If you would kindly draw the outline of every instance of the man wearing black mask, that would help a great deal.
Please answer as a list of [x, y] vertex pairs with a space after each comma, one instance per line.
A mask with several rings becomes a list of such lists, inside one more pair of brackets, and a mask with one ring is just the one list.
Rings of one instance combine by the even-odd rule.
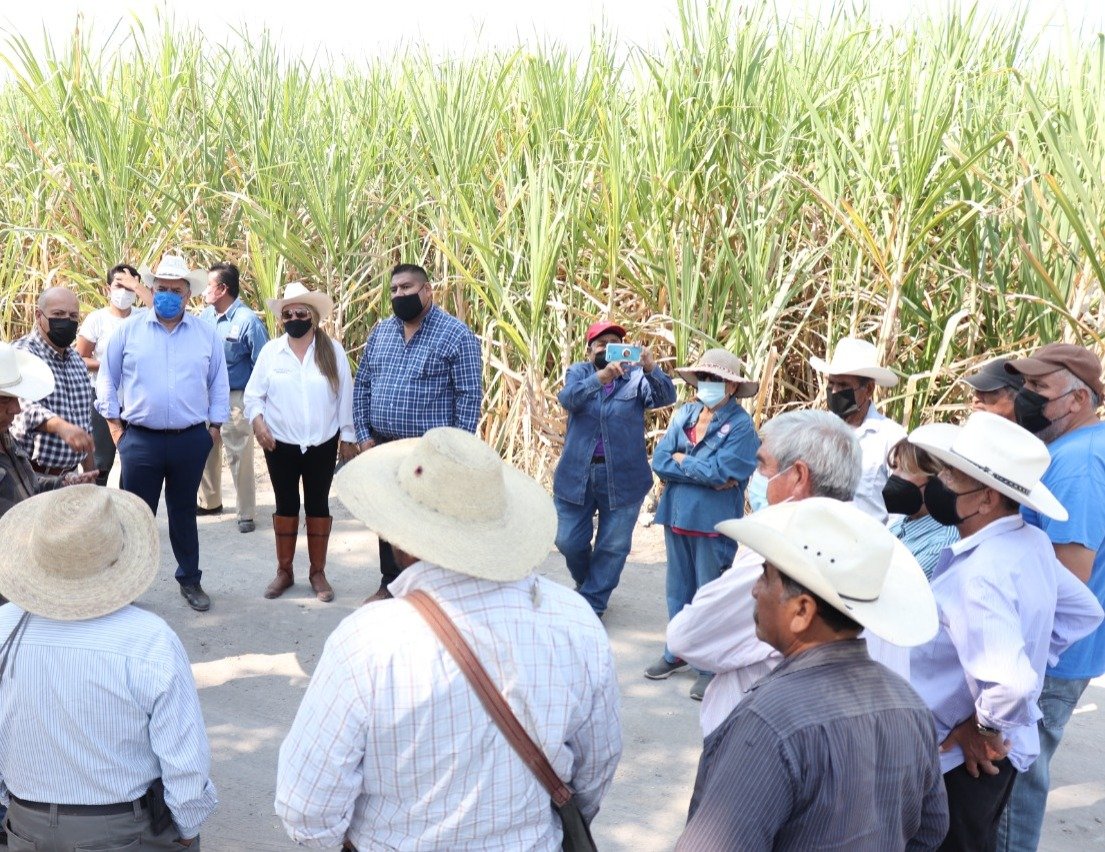
[[49, 365], [55, 380], [54, 392], [39, 400], [21, 400], [22, 411], [15, 417], [10, 433], [30, 459], [34, 470], [43, 475], [58, 476], [74, 471], [80, 464], [86, 473], [95, 469], [91, 420], [93, 392], [83, 360], [71, 346], [76, 337], [80, 316], [78, 301], [75, 293], [63, 287], [53, 287], [42, 291], [35, 313], [35, 328], [14, 343], [14, 347], [33, 354]]
[[[373, 329], [365, 345], [354, 382], [353, 419], [360, 453], [392, 440], [420, 437], [431, 428], [448, 426], [476, 433], [482, 401], [482, 367], [480, 342], [463, 322], [434, 305], [432, 287], [425, 269], [415, 264], [398, 264], [390, 273], [391, 316], [380, 320]], [[400, 572], [389, 543], [381, 540], [379, 548], [382, 579], [379, 589], [368, 601], [392, 597], [386, 587]]]

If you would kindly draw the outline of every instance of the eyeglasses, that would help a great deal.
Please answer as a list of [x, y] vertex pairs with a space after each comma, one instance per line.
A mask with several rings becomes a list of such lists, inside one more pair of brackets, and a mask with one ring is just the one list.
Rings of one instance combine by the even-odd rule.
[[695, 372], [695, 378], [699, 381], [712, 381], [716, 382], [721, 380], [717, 376], [710, 373], [702, 372]]
[[311, 315], [310, 310], [305, 310], [285, 311], [281, 312], [281, 319], [286, 321], [295, 319], [302, 320], [310, 319]]

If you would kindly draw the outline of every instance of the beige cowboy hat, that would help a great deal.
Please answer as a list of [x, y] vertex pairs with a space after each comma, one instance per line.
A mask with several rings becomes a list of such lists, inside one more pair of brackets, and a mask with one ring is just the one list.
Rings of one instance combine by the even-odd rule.
[[1068, 520], [1067, 510], [1040, 480], [1052, 461], [1046, 444], [1037, 437], [1013, 422], [989, 412], [979, 411], [971, 414], [963, 425], [940, 423], [921, 426], [908, 435], [909, 442], [922, 448], [945, 464], [994, 489], [1017, 502], [1059, 521]]
[[421, 438], [394, 441], [375, 447], [346, 464], [335, 478], [336, 492], [349, 511], [379, 536], [409, 554], [452, 571], [477, 578], [506, 582], [522, 579], [547, 556], [554, 542], [557, 520], [553, 502], [543, 487], [526, 475], [503, 462], [488, 445], [470, 433], [450, 426], [428, 430]]
[[190, 270], [182, 255], [166, 254], [162, 258], [156, 269], [152, 271], [149, 266], [143, 266], [139, 268], [139, 275], [145, 285], [152, 288], [156, 279], [175, 280], [185, 280], [189, 282], [191, 295], [196, 296], [203, 292], [208, 282], [208, 271], [200, 269]]
[[743, 375], [744, 365], [738, 357], [724, 349], [716, 348], [706, 351], [694, 365], [687, 367], [678, 368], [674, 371], [683, 381], [696, 388], [698, 384], [696, 373], [703, 372], [711, 374], [723, 381], [737, 382], [738, 387], [734, 397], [741, 398], [756, 395], [760, 383]]
[[9, 343], [0, 341], [0, 395], [15, 397], [36, 401], [44, 398], [54, 392], [55, 382], [53, 374], [49, 366], [35, 355], [17, 349]]
[[850, 337], [845, 337], [839, 340], [829, 362], [817, 356], [811, 356], [808, 361], [813, 369], [821, 374], [841, 376], [856, 376], [873, 379], [879, 387], [893, 387], [899, 382], [898, 376], [892, 371], [880, 365], [876, 347], [868, 341]]
[[83, 620], [109, 614], [132, 602], [149, 588], [159, 568], [160, 550], [156, 520], [145, 502], [129, 492], [89, 484], [71, 486], [33, 496], [12, 506], [0, 520], [0, 539], [5, 543], [0, 553], [0, 593], [25, 610], [47, 618], [66, 621]]
[[850, 504], [824, 497], [814, 497], [790, 503], [773, 505], [742, 518], [717, 523], [715, 530], [749, 547], [777, 569], [879, 637], [900, 647], [913, 647], [929, 641], [938, 631], [937, 607], [927, 578], [911, 552], [879, 522]]
[[277, 298], [266, 300], [267, 309], [278, 318], [286, 304], [303, 304], [313, 307], [317, 312], [321, 320], [326, 319], [333, 309], [333, 301], [325, 292], [309, 290], [303, 283], [296, 281], [286, 285], [283, 298]]

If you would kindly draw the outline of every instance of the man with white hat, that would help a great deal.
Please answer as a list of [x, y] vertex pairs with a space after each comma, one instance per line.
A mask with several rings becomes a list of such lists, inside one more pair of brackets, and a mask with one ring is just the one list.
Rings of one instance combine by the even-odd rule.
[[539, 484], [501, 461], [493, 449], [463, 430], [441, 426], [419, 438], [390, 442], [352, 460], [336, 476], [337, 493], [352, 513], [394, 546], [403, 573], [390, 585], [395, 596], [349, 615], [329, 638], [290, 731], [280, 749], [275, 808], [291, 838], [304, 846], [356, 849], [560, 849], [562, 828], [544, 787], [501, 732], [450, 653], [412, 602], [422, 594], [434, 599], [465, 640], [503, 698], [563, 782], [570, 786], [585, 821], [593, 818], [612, 779], [621, 751], [617, 682], [608, 640], [599, 621], [579, 594], [533, 572], [552, 547], [558, 518], [549, 496]]
[[814, 355], [808, 361], [814, 370], [827, 376], [827, 408], [855, 429], [863, 454], [863, 472], [855, 497], [856, 506], [881, 522], [886, 522], [888, 516], [882, 494], [890, 473], [886, 460], [890, 448], [907, 435], [905, 429], [879, 412], [874, 403], [874, 386], [889, 388], [898, 384], [898, 377], [894, 372], [880, 365], [876, 346], [858, 338], [846, 337], [839, 340], [829, 362]]
[[1063, 522], [1068, 513], [1041, 480], [1050, 462], [1046, 445], [1016, 424], [990, 412], [974, 412], [964, 425], [932, 424], [917, 428], [908, 439], [947, 466], [925, 486], [924, 502], [934, 520], [957, 528], [961, 539], [944, 551], [930, 578], [940, 613], [940, 630], [933, 640], [912, 650], [910, 680], [932, 710], [941, 746], [941, 766], [949, 799], [950, 827], [945, 849], [997, 850], [997, 825], [1019, 772], [1027, 770], [1040, 752], [1037, 703], [1048, 662], [1102, 622], [1102, 608], [1089, 590], [1058, 562], [1046, 534], [1021, 518], [1020, 506]]
[[905, 547], [876, 521], [853, 506], [830, 498], [814, 497], [796, 502], [771, 506], [743, 518], [720, 522], [716, 529], [763, 556], [763, 572], [754, 587], [756, 634], [785, 657], [773, 672], [759, 681], [719, 728], [705, 739], [686, 827], [676, 850], [805, 850], [826, 849], [889, 850], [936, 849], [946, 832], [948, 816], [931, 713], [908, 683], [868, 656], [861, 629], [906, 647], [926, 642], [938, 629], [936, 608], [923, 571]]
[[223, 344], [214, 326], [185, 311], [188, 298], [202, 293], [208, 279], [204, 270], [189, 270], [182, 256], [165, 254], [155, 272], [142, 266], [140, 277], [153, 290], [153, 310], [132, 316], [111, 336], [98, 377], [97, 406], [110, 428], [122, 461], [121, 487], [141, 497], [155, 514], [164, 485], [171, 545], [178, 564], [176, 575], [182, 595], [193, 610], [207, 611], [211, 601], [202, 588], [195, 502], [205, 463], [223, 422], [229, 417], [229, 388]]
[[190, 664], [178, 637], [160, 617], [129, 604], [149, 588], [157, 573], [159, 544], [156, 521], [144, 502], [133, 494], [88, 484], [31, 497], [10, 509], [0, 521], [0, 591], [13, 601], [0, 608], [0, 795], [10, 802], [6, 826], [11, 848], [58, 852], [85, 849], [167, 850], [199, 845], [198, 831], [218, 803], [209, 775], [211, 757]]

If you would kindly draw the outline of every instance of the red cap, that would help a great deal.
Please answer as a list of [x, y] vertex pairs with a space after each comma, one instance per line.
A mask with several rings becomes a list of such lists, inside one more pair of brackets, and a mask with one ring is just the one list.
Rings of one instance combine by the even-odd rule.
[[596, 338], [607, 333], [616, 333], [623, 340], [626, 335], [625, 329], [619, 325], [609, 322], [599, 321], [590, 325], [586, 334], [586, 341], [588, 345]]

